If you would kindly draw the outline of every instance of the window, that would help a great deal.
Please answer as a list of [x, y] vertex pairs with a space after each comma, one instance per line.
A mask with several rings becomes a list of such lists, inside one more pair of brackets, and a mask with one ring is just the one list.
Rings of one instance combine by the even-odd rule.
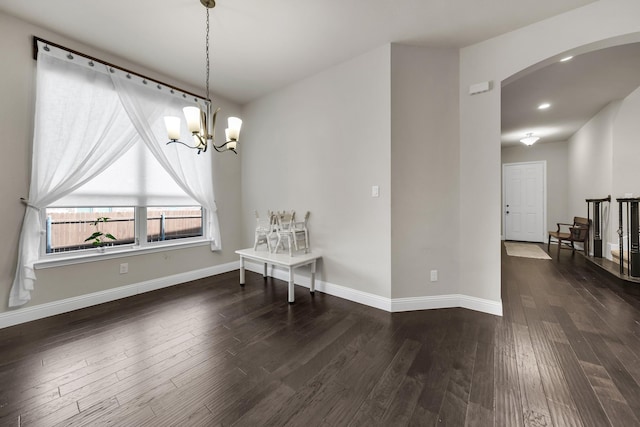
[[[171, 207], [87, 207], [47, 208], [45, 212], [46, 234], [44, 253], [49, 254], [69, 253], [98, 247], [107, 249], [120, 246], [143, 247], [149, 244], [157, 245], [166, 242], [201, 240], [204, 234], [203, 210], [201, 206], [173, 206]], [[137, 226], [136, 218], [146, 218], [144, 226]], [[91, 238], [96, 231], [102, 233], [98, 240]], [[100, 218], [106, 218], [106, 221], [96, 221]], [[116, 238], [104, 237], [108, 235]]]
[[[75, 251], [87, 249], [92, 249], [96, 247], [90, 239], [93, 233], [97, 231], [114, 236], [116, 240], [105, 238], [104, 243], [109, 246], [131, 245], [135, 243], [135, 209], [131, 207], [122, 208], [46, 208], [46, 234], [45, 253], [49, 254]], [[106, 217], [109, 221], [96, 223], [96, 219]]]
[[190, 207], [148, 207], [146, 210], [146, 223], [147, 227], [146, 238], [146, 242], [158, 242], [199, 237], [203, 236], [203, 215], [201, 206], [194, 206]]
[[[161, 166], [146, 146], [141, 142], [133, 145], [100, 173], [65, 196], [47, 206], [45, 215], [42, 219], [45, 223], [46, 241], [41, 244], [43, 256], [49, 258], [61, 253], [67, 256], [77, 256], [124, 249], [137, 250], [152, 246], [173, 245], [179, 242], [190, 242], [205, 239], [203, 215], [206, 211], [176, 183]], [[101, 240], [85, 240], [95, 232], [102, 232]], [[97, 218], [109, 218], [95, 225]], [[113, 240], [104, 237], [108, 233], [117, 239]]]

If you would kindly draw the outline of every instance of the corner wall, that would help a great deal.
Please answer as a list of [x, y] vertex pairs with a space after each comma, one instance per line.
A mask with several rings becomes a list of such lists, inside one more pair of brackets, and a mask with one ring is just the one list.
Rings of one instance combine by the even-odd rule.
[[[322, 252], [321, 287], [359, 302], [379, 301], [378, 307], [391, 311], [461, 306], [499, 314], [502, 306], [459, 294], [459, 190], [458, 51], [454, 49], [430, 49], [391, 44], [372, 51], [250, 103], [244, 110], [247, 125], [243, 131], [243, 212], [246, 246], [253, 245], [254, 209], [263, 215], [269, 210], [295, 209], [297, 213], [311, 210], [310, 226], [312, 250]], [[380, 187], [380, 197], [371, 197], [371, 188], [374, 184]], [[438, 270], [438, 282], [430, 282], [429, 270]]]

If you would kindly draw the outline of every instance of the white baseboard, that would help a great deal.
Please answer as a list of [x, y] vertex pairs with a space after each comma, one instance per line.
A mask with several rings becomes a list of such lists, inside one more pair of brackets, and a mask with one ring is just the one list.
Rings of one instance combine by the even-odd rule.
[[[0, 329], [108, 302], [167, 287], [240, 269], [238, 261], [168, 276], [107, 290], [30, 307], [21, 308], [0, 313]], [[316, 280], [316, 290], [327, 294], [389, 312], [395, 312], [460, 307], [495, 315], [502, 316], [502, 303], [458, 294], [392, 299], [319, 280]], [[269, 275], [284, 281], [288, 281], [288, 271], [271, 267]], [[246, 269], [260, 274], [264, 271], [262, 264], [256, 264], [247, 260]], [[310, 278], [303, 275], [296, 275], [296, 284], [310, 288]]]
[[[344, 299], [387, 311], [391, 311], [391, 304], [390, 299], [373, 294], [334, 284], [316, 279], [315, 284], [315, 290], [324, 293]], [[286, 270], [269, 266], [268, 276], [288, 282], [289, 278]], [[246, 270], [252, 271], [259, 274], [263, 274], [263, 263], [255, 263], [247, 259], [245, 265]], [[295, 276], [295, 284], [310, 288], [310, 277], [297, 274]]]
[[492, 301], [460, 294], [450, 294], [448, 295], [443, 295], [405, 298], [397, 298], [392, 300], [392, 311], [397, 312], [459, 307], [481, 312], [498, 316], [502, 316], [503, 314], [501, 302]]
[[238, 261], [159, 278], [98, 292], [44, 304], [7, 311], [0, 314], [0, 329], [19, 324], [76, 310], [163, 288], [239, 269]]
[[[334, 296], [389, 312], [397, 312], [460, 307], [499, 316], [503, 315], [502, 303], [459, 294], [403, 298], [392, 299], [326, 282], [320, 280], [316, 280], [315, 290]], [[284, 281], [288, 281], [288, 272], [283, 269], [270, 267], [269, 275]], [[259, 274], [263, 274], [263, 263], [257, 264], [247, 260], [245, 268]], [[310, 289], [310, 277], [296, 274], [295, 279], [296, 284]]]

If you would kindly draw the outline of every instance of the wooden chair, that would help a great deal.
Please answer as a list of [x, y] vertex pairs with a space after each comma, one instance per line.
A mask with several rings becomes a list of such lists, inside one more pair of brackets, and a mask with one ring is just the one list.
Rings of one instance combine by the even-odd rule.
[[[558, 240], [558, 257], [563, 241], [570, 246], [573, 252], [575, 252], [574, 242], [579, 242], [583, 244], [583, 249], [585, 254], [588, 254], [588, 241], [590, 225], [591, 221], [586, 218], [580, 217], [574, 217], [573, 224], [563, 223], [557, 223], [557, 231], [549, 231], [548, 236], [548, 253], [550, 250], [550, 243], [552, 237]], [[568, 228], [568, 232], [561, 230], [566, 227]]]

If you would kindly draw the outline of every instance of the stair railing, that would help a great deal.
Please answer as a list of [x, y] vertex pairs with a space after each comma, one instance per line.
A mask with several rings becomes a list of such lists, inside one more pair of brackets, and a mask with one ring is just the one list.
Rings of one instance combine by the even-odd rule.
[[[619, 225], [618, 230], [620, 258], [620, 274], [625, 275], [624, 266], [625, 262], [624, 245], [626, 239], [629, 252], [626, 274], [632, 277], [640, 277], [640, 220], [639, 211], [640, 198], [616, 198], [619, 206], [618, 213]], [[625, 235], [625, 229], [627, 234]]]
[[593, 204], [593, 233], [590, 234], [593, 236], [593, 249], [595, 258], [602, 258], [602, 230], [603, 226], [602, 221], [604, 217], [602, 210], [603, 209], [602, 202], [611, 202], [611, 197], [609, 194], [606, 198], [594, 199], [586, 199], [588, 214], [588, 219], [591, 224], [591, 219], [590, 215], [591, 211], [591, 204]]

